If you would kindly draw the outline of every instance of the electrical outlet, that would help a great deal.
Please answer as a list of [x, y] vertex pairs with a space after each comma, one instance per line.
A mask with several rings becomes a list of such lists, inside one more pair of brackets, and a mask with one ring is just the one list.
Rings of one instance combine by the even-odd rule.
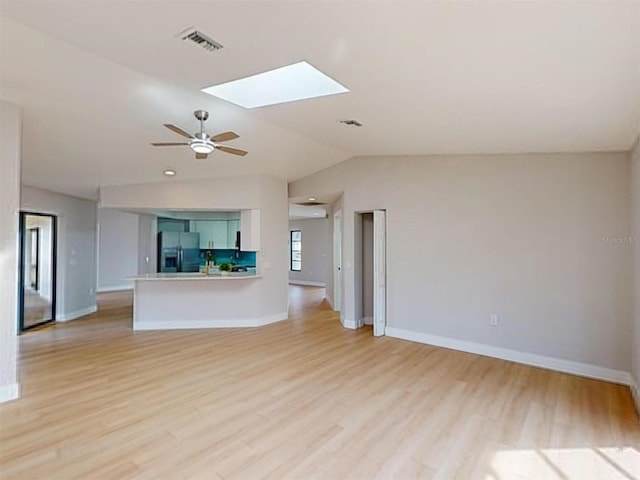
[[490, 320], [489, 322], [491, 326], [495, 327], [499, 325], [499, 316], [496, 314], [491, 314], [490, 316]]
[[89, 295], [94, 294], [94, 290], [93, 288], [89, 288], [88, 291], [88, 293], [91, 294]]

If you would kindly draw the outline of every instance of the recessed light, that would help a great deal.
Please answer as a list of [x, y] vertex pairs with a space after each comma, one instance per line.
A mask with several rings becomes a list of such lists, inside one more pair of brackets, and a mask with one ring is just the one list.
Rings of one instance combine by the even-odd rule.
[[297, 63], [222, 84], [210, 86], [202, 89], [202, 91], [245, 108], [253, 108], [349, 92], [347, 88], [326, 75], [305, 61]]
[[313, 214], [316, 216], [319, 216], [321, 214], [317, 212]]
[[176, 175], [177, 172], [175, 170], [171, 169], [165, 169], [163, 172], [164, 175], [167, 176], [171, 177]]
[[309, 197], [308, 200], [311, 201], [316, 201], [316, 198], [314, 197]]

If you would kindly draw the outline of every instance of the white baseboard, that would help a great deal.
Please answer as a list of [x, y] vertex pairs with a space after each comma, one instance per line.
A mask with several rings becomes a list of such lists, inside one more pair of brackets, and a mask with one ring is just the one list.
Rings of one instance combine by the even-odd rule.
[[361, 323], [364, 325], [373, 325], [373, 317], [364, 317], [361, 319]]
[[19, 392], [20, 392], [18, 383], [14, 383], [12, 384], [4, 385], [0, 386], [0, 403], [5, 402], [19, 398]]
[[257, 319], [257, 326], [262, 326], [283, 321], [288, 319], [288, 312], [283, 312], [281, 313], [275, 314], [262, 317]]
[[629, 372], [611, 369], [594, 365], [519, 351], [472, 342], [389, 327], [386, 327], [386, 335], [388, 336], [417, 342], [476, 354], [515, 362], [581, 376], [627, 385], [631, 385], [632, 380]]
[[357, 322], [355, 320], [351, 319], [347, 319], [341, 318], [342, 323], [343, 327], [351, 329], [355, 329], [354, 330], [358, 328]]
[[56, 322], [66, 322], [97, 312], [97, 305], [93, 305], [84, 309], [79, 310], [62, 315], [56, 315]]
[[313, 281], [297, 280], [289, 279], [289, 284], [301, 285], [305, 286], [309, 286], [326, 287], [326, 286], [325, 282], [317, 282]]
[[637, 415], [640, 417], [640, 385], [632, 375], [631, 377], [631, 381], [630, 386], [632, 397], [634, 401], [635, 406]]
[[288, 319], [288, 312], [275, 314], [257, 318], [233, 319], [221, 319], [211, 320], [205, 319], [201, 320], [179, 321], [172, 320], [168, 321], [152, 321], [136, 322], [134, 319], [133, 330], [137, 331], [148, 330], [164, 330], [187, 329], [201, 329], [224, 328], [243, 328], [258, 327], [286, 320]]
[[325, 299], [331, 308], [334, 309], [334, 303], [332, 298], [327, 295], [325, 295]]
[[129, 285], [124, 285], [108, 287], [100, 287], [97, 289], [97, 293], [104, 293], [111, 292], [124, 291], [133, 290], [133, 285], [131, 284], [127, 284]]

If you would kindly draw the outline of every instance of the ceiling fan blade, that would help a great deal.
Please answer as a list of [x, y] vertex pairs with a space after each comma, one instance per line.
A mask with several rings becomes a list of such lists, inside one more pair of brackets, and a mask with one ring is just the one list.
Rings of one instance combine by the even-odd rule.
[[229, 131], [227, 132], [223, 132], [211, 137], [211, 141], [215, 142], [215, 143], [228, 141], [233, 140], [240, 137], [235, 132]]
[[203, 160], [208, 158], [208, 154], [204, 153], [196, 153], [195, 156], [195, 158], [199, 160]]
[[191, 134], [190, 134], [184, 130], [174, 125], [170, 124], [164, 124], [165, 127], [169, 129], [178, 134], [187, 138], [193, 138]]
[[187, 142], [152, 142], [151, 145], [154, 146], [180, 146], [189, 145], [189, 143]]
[[222, 145], [217, 145], [216, 148], [217, 149], [222, 151], [228, 153], [241, 156], [245, 156], [248, 152], [243, 150], [238, 149]]

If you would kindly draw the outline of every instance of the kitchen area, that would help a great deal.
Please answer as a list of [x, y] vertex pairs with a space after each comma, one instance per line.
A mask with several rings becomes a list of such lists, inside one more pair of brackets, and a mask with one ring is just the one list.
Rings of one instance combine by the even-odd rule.
[[260, 248], [260, 209], [234, 211], [173, 211], [157, 213], [157, 272], [138, 275], [132, 278], [134, 282], [134, 303], [133, 330], [240, 327], [253, 327], [281, 320], [281, 316], [270, 318], [259, 318], [255, 303], [246, 300], [259, 294], [262, 276], [259, 272], [258, 255]]
[[255, 273], [257, 244], [249, 245], [247, 237], [243, 243], [241, 232], [241, 212], [209, 212], [187, 211], [185, 212], [169, 212], [157, 217], [157, 272], [162, 273], [189, 273], [200, 272], [213, 275], [227, 271], [234, 273], [241, 272]]
[[[243, 175], [197, 180], [181, 180], [174, 178], [165, 182], [101, 187], [99, 208], [105, 213], [109, 211], [132, 212], [130, 216], [121, 213], [131, 224], [113, 222], [106, 226], [102, 251], [111, 251], [110, 262], [103, 262], [105, 270], [111, 262], [130, 269], [125, 281], [133, 288], [134, 303], [133, 330], [144, 330], [256, 327], [288, 319], [288, 266], [287, 259], [288, 219], [287, 180], [267, 175]], [[129, 231], [127, 248], [122, 248], [123, 230], [119, 225]], [[112, 274], [113, 284], [123, 284]]]

